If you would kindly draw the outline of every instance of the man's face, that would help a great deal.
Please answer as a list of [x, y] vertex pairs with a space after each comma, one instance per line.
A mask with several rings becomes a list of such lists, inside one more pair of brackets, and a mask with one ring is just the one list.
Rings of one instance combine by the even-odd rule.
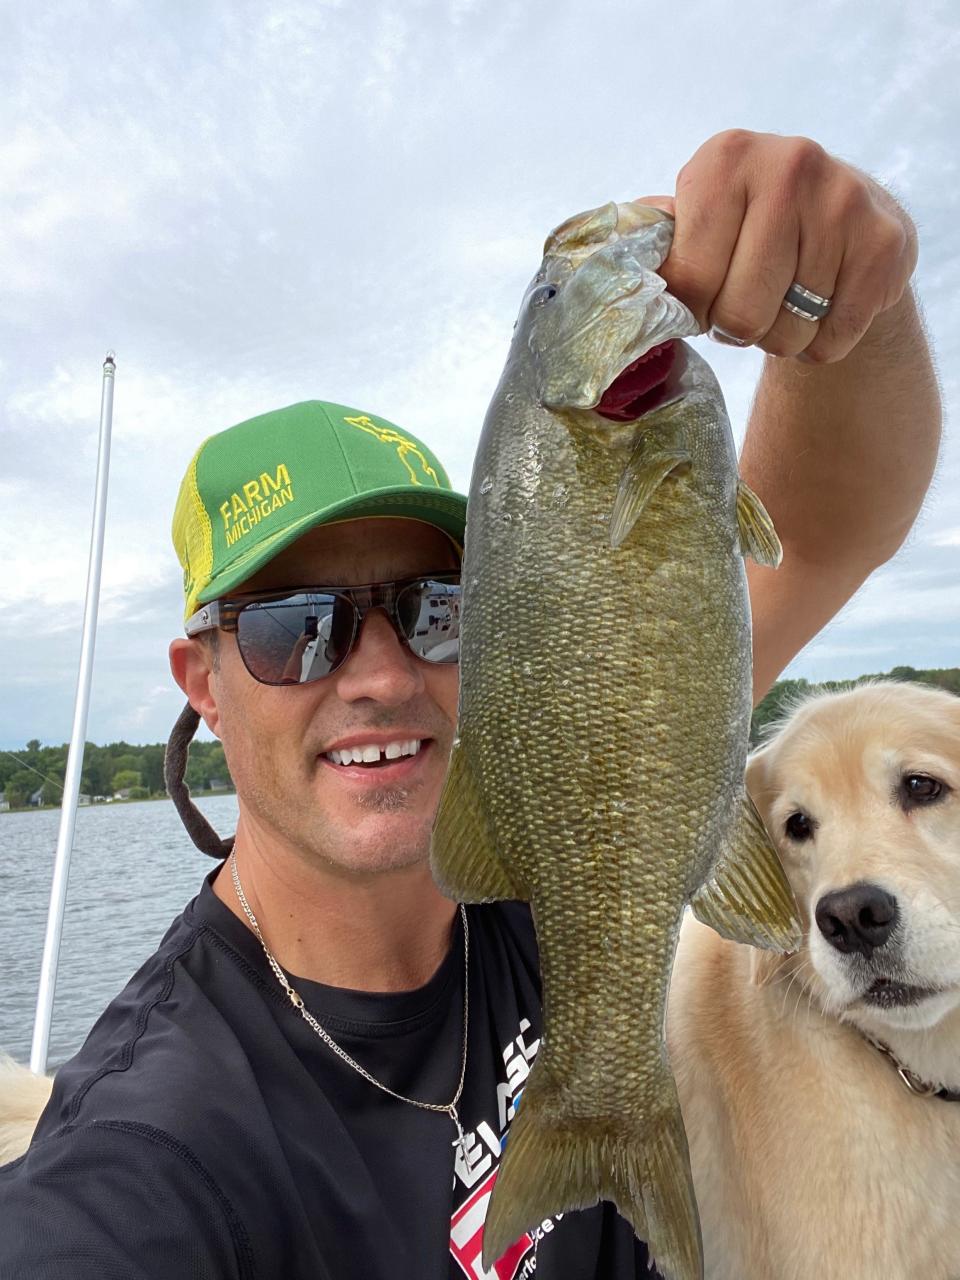
[[[282, 839], [302, 856], [350, 872], [387, 870], [424, 861], [456, 724], [458, 666], [426, 663], [402, 644], [383, 610], [376, 610], [366, 616], [355, 647], [343, 665], [330, 675], [305, 685], [273, 687], [257, 683], [244, 667], [234, 634], [220, 633], [220, 668], [211, 676], [217, 723], [212, 726], [221, 738], [241, 807], [241, 825], [253, 839]], [[242, 592], [302, 586], [363, 584], [457, 569], [454, 547], [438, 529], [413, 520], [378, 518], [322, 526], [306, 534], [242, 586]], [[419, 741], [419, 752], [374, 764], [343, 765], [329, 758], [333, 750]]]

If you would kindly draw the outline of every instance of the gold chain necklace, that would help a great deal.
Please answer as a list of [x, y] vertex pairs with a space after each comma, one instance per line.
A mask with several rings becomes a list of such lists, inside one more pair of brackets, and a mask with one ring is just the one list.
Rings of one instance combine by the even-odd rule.
[[290, 984], [283, 970], [267, 946], [256, 918], [246, 898], [240, 881], [234, 852], [230, 859], [233, 884], [240, 904], [263, 949], [270, 966], [290, 1001], [311, 1028], [337, 1056], [378, 1089], [396, 1099], [424, 1110], [447, 1114], [456, 1126], [459, 1146], [465, 1162], [467, 1158], [465, 1137], [457, 1109], [464, 1085], [467, 1057], [469, 1003], [468, 990], [469, 933], [466, 913], [463, 904], [459, 904], [464, 940], [464, 1005], [462, 1059], [459, 1080], [452, 1100], [446, 1104], [433, 1104], [410, 1098], [391, 1089], [375, 1078], [348, 1054], [329, 1034], [306, 1008], [301, 997]]

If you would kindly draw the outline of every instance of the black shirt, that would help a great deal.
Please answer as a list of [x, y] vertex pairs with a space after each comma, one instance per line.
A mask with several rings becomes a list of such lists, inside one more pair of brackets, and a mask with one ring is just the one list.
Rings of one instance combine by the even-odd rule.
[[[529, 910], [515, 902], [469, 907], [470, 948], [468, 1069], [459, 1111], [466, 1136], [465, 1160], [452, 1119], [390, 1098], [350, 1068], [302, 1020], [271, 973], [256, 938], [213, 894], [210, 879], [171, 927], [159, 948], [100, 1018], [77, 1056], [62, 1067], [31, 1147], [22, 1158], [0, 1169], [0, 1279], [5, 1280], [443, 1280], [555, 1280], [649, 1280], [648, 1255], [610, 1204], [547, 1221], [484, 1274], [480, 1261], [481, 1229], [505, 1134], [540, 1042], [541, 1008], [536, 945]], [[390, 1089], [423, 1101], [448, 1103], [459, 1079], [463, 1017], [463, 939], [459, 920], [451, 949], [433, 978], [416, 991], [386, 994], [346, 991], [292, 978], [307, 1007], [344, 1049]]]

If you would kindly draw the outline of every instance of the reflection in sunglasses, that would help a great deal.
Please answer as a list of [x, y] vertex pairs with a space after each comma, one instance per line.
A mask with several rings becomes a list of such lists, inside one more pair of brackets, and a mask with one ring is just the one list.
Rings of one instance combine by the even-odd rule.
[[243, 661], [251, 675], [262, 682], [278, 684], [307, 683], [332, 673], [346, 660], [357, 641], [364, 618], [370, 610], [383, 609], [400, 638], [418, 658], [433, 663], [457, 662], [459, 654], [460, 586], [457, 576], [441, 577], [359, 587], [306, 590], [280, 598], [249, 601], [237, 612], [237, 639]]

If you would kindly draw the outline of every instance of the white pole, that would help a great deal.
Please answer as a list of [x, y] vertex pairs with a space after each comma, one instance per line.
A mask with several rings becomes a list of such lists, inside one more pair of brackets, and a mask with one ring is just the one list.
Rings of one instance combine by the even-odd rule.
[[31, 1052], [30, 1070], [41, 1075], [46, 1066], [70, 862], [76, 820], [94, 654], [104, 537], [113, 400], [115, 362], [113, 352], [108, 352], [103, 365], [103, 374], [98, 463], [79, 669], [72, 735], [66, 766], [61, 812]]

